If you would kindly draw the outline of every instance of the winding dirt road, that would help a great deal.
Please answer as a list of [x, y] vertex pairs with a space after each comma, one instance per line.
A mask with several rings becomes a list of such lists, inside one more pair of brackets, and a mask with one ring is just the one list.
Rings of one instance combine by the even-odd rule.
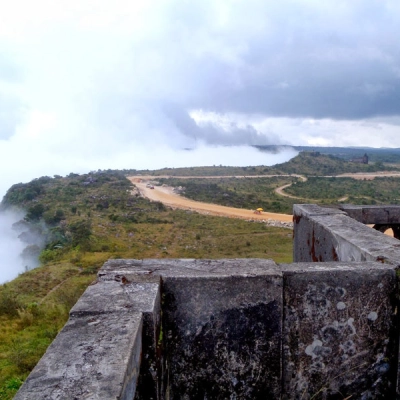
[[[239, 218], [249, 220], [270, 220], [282, 222], [292, 222], [292, 215], [264, 212], [261, 214], [254, 214], [254, 210], [241, 209], [213, 204], [200, 202], [188, 199], [173, 192], [173, 188], [165, 186], [154, 186], [154, 189], [147, 187], [148, 181], [150, 179], [154, 180], [161, 177], [147, 176], [130, 176], [128, 178], [138, 189], [142, 196], [154, 201], [159, 201], [168, 206], [179, 209], [192, 210], [203, 214]], [[220, 176], [212, 178], [221, 178]], [[185, 177], [179, 177], [180, 179]]]
[[[347, 177], [358, 180], [372, 180], [377, 177], [400, 177], [400, 172], [396, 172], [380, 171], [382, 172], [370, 173], [347, 173], [339, 175], [333, 176], [318, 176], [321, 178], [345, 178]], [[304, 198], [288, 194], [284, 190], [292, 185], [292, 183], [289, 183], [275, 189], [274, 191], [279, 195], [290, 198], [304, 200]], [[300, 178], [303, 182], [307, 181], [307, 177], [300, 175], [294, 174], [290, 176], [296, 176]], [[346, 201], [348, 198], [348, 196], [345, 196], [338, 199], [339, 202]]]
[[[297, 174], [289, 174], [287, 175], [259, 175], [237, 176], [180, 176], [176, 177], [172, 176], [154, 176], [150, 175], [146, 176], [133, 176], [127, 177], [137, 188], [139, 192], [142, 196], [154, 201], [159, 201], [166, 205], [176, 209], [192, 210], [204, 214], [222, 216], [252, 220], [257, 220], [287, 222], [292, 222], [292, 215], [264, 212], [261, 214], [254, 214], [254, 210], [241, 209], [213, 204], [200, 202], [188, 199], [175, 193], [172, 187], [164, 186], [156, 186], [152, 189], [147, 186], [148, 182], [162, 178], [177, 178], [182, 179], [205, 178], [209, 179], [232, 178], [266, 178], [276, 176], [288, 176], [297, 177], [304, 181], [308, 180], [305, 176]], [[370, 180], [376, 177], [400, 177], [400, 173], [384, 171], [376, 173], [353, 173], [338, 175], [337, 178], [344, 177], [349, 177], [355, 179], [363, 179]], [[287, 184], [275, 189], [276, 193], [282, 196], [299, 199], [303, 198], [292, 196], [283, 191], [292, 184]], [[345, 201], [346, 197], [343, 197], [339, 200]]]

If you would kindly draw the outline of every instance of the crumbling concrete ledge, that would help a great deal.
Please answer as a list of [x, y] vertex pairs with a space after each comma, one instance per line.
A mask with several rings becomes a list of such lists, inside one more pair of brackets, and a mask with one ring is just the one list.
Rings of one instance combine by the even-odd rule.
[[369, 399], [395, 399], [399, 334], [397, 285], [397, 266], [373, 262], [298, 263], [279, 266], [271, 260], [256, 259], [204, 260], [165, 260], [109, 260], [99, 272], [96, 284], [90, 286], [71, 311], [70, 319], [19, 391], [16, 399], [225, 399], [337, 399], [346, 397]]
[[142, 284], [112, 281], [98, 281], [93, 285], [89, 286], [70, 313], [70, 319], [48, 349], [14, 398], [18, 400], [46, 399], [94, 399], [98, 400], [111, 399], [132, 400], [135, 394], [141, 362], [144, 319], [143, 315], [147, 313], [156, 314], [160, 312], [159, 284], [153, 282]]
[[400, 265], [400, 241], [370, 228], [348, 216], [344, 211], [307, 204], [293, 206], [294, 234], [293, 258], [296, 262], [361, 261], [375, 261], [389, 263], [395, 265]]

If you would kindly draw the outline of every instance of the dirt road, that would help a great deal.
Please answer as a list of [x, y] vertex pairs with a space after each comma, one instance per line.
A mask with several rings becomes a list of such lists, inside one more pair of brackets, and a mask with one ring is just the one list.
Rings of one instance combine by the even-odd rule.
[[372, 180], [377, 177], [400, 177], [400, 172], [380, 171], [382, 172], [368, 173], [347, 173], [335, 176], [338, 178], [343, 177], [349, 177], [354, 179], [363, 180]]
[[[347, 177], [358, 180], [372, 180], [377, 177], [400, 177], [400, 172], [396, 172], [380, 171], [382, 172], [370, 173], [347, 173], [335, 176], [320, 176], [320, 178], [343, 178]], [[290, 198], [297, 199], [304, 199], [304, 198], [288, 194], [284, 190], [292, 185], [291, 183], [277, 188], [274, 191], [279, 195]], [[293, 174], [292, 176], [296, 176], [300, 178], [304, 182], [308, 180], [305, 176]], [[348, 196], [344, 196], [337, 200], [340, 201], [346, 201], [348, 198]]]
[[[292, 185], [292, 183], [290, 183], [279, 187], [274, 190], [277, 194], [286, 197], [296, 199], [303, 199], [300, 197], [295, 196], [285, 193], [284, 190]], [[294, 174], [291, 175], [286, 175], [289, 176], [294, 176], [299, 178], [304, 182], [306, 182], [308, 178], [302, 175]]]
[[264, 212], [260, 215], [254, 214], [253, 210], [240, 209], [213, 204], [200, 202], [188, 199], [173, 192], [173, 188], [164, 186], [154, 186], [154, 190], [146, 186], [149, 178], [154, 180], [161, 177], [148, 176], [132, 176], [127, 178], [138, 188], [141, 195], [153, 201], [159, 201], [168, 206], [175, 208], [195, 211], [203, 214], [210, 215], [224, 216], [249, 220], [272, 220], [282, 222], [292, 222], [292, 215]]
[[[306, 182], [307, 178], [298, 174], [289, 174], [287, 175], [260, 175], [238, 176], [181, 176], [177, 177], [169, 176], [155, 176], [151, 175], [145, 176], [132, 176], [127, 178], [138, 188], [141, 195], [153, 201], [159, 201], [168, 206], [175, 208], [190, 210], [205, 214], [223, 216], [246, 219], [261, 220], [270, 220], [282, 222], [292, 222], [292, 215], [264, 212], [260, 215], [254, 214], [253, 210], [240, 209], [231, 207], [227, 207], [214, 204], [200, 202], [188, 199], [173, 192], [173, 188], [165, 186], [154, 186], [153, 190], [146, 186], [148, 181], [155, 180], [162, 178], [177, 178], [182, 179], [205, 178], [209, 179], [232, 178], [266, 178], [276, 176], [295, 176]], [[352, 173], [339, 175], [335, 177], [350, 177], [354, 179], [365, 179], [369, 180], [378, 177], [386, 177], [391, 176], [396, 177], [400, 177], [400, 173], [384, 171], [376, 173]], [[275, 189], [276, 193], [282, 196], [301, 199], [301, 198], [290, 195], [283, 191], [292, 184], [287, 184]], [[341, 201], [346, 199], [344, 196]]]

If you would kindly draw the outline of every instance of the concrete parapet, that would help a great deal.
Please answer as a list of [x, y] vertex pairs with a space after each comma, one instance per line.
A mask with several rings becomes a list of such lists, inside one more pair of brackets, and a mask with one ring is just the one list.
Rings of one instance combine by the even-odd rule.
[[295, 262], [357, 261], [376, 261], [390, 263], [394, 265], [400, 264], [400, 245], [398, 240], [387, 236], [351, 218], [341, 211], [333, 209], [319, 207], [314, 205], [294, 205], [293, 211], [294, 227], [294, 242], [293, 253]]
[[283, 302], [284, 306], [283, 327], [283, 399], [379, 399], [394, 399], [396, 394], [397, 357], [398, 353], [398, 304], [396, 267], [370, 262], [363, 263], [300, 263], [282, 266], [284, 283]]
[[[160, 304], [159, 283], [134, 283], [109, 281], [97, 283], [88, 288], [71, 311], [69, 320], [27, 379], [15, 397], [16, 400], [52, 399], [111, 399], [132, 400], [137, 390], [141, 361], [143, 365], [142, 344], [156, 324], [160, 325]], [[149, 353], [152, 349], [147, 344]], [[158, 381], [156, 376], [154, 382]]]
[[180, 276], [163, 276], [163, 317], [170, 381], [170, 388], [167, 398], [176, 399], [224, 399], [231, 398], [244, 399], [279, 398], [281, 391], [281, 327], [282, 305], [282, 275], [276, 264], [267, 260], [248, 260], [242, 265], [241, 260], [225, 260], [218, 268], [218, 262], [212, 262], [216, 268], [206, 274], [199, 271], [195, 277], [191, 274], [190, 279]]
[[161, 277], [162, 285], [162, 311], [163, 317], [162, 340], [162, 378], [163, 398], [178, 399], [211, 398], [228, 398], [232, 395], [238, 398], [279, 398], [281, 391], [281, 326], [282, 304], [282, 275], [278, 266], [272, 260], [246, 259], [212, 260], [192, 260], [109, 260], [99, 273], [99, 279], [106, 282], [112, 279], [142, 281], [147, 277], [152, 280], [157, 276]]
[[126, 311], [118, 313], [112, 313], [71, 317], [29, 376], [15, 397], [16, 400], [33, 400], [110, 399], [132, 399], [136, 390], [136, 383], [139, 375], [142, 321], [140, 314]]
[[380, 224], [384, 225], [391, 224], [398, 224], [400, 221], [400, 206], [396, 205], [379, 205], [381, 206], [373, 205], [341, 205], [340, 208], [342, 210], [349, 216], [354, 219], [364, 224]]
[[397, 279], [396, 266], [372, 262], [352, 263], [343, 262], [278, 265], [271, 260], [253, 259], [227, 260], [109, 260], [99, 271], [97, 283], [90, 286], [71, 311], [69, 321], [21, 388], [15, 399], [206, 399], [280, 399], [309, 399], [313, 398], [338, 399], [339, 393], [356, 398], [393, 398], [396, 382], [398, 354]]

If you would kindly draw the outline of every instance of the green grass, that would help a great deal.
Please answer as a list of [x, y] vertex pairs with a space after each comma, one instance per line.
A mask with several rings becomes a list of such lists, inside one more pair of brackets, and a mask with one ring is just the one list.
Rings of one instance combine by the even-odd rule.
[[[282, 174], [291, 174], [296, 173], [311, 176], [321, 176], [334, 175], [349, 172], [373, 172], [385, 170], [399, 170], [399, 164], [387, 164], [390, 162], [398, 162], [398, 157], [387, 157], [387, 163], [383, 163], [381, 159], [377, 160], [367, 165], [350, 162], [344, 159], [328, 154], [323, 154], [316, 152], [305, 151], [298, 154], [298, 155], [287, 162], [271, 166], [232, 167], [220, 166], [211, 166], [184, 168], [166, 168], [152, 171], [148, 170], [124, 170], [126, 174], [136, 175], [137, 174], [158, 176], [162, 175], [173, 176], [244, 176], [259, 175]], [[355, 155], [358, 157], [363, 156], [358, 151]]]
[[[21, 275], [13, 281], [0, 286], [0, 306], [7, 306], [0, 314], [0, 400], [11, 399], [18, 389], [20, 385], [43, 354], [49, 345], [67, 320], [69, 310], [85, 289], [95, 278], [95, 274], [87, 275], [76, 267], [68, 263], [49, 266], [44, 266]], [[11, 297], [12, 302], [8, 301]]]
[[350, 178], [321, 178], [311, 177], [305, 182], [298, 182], [285, 190], [287, 193], [307, 199], [311, 199], [321, 201], [328, 201], [336, 204], [340, 198], [347, 197], [346, 203], [359, 204], [399, 204], [400, 200], [400, 178], [392, 177], [379, 177], [372, 180], [357, 180]]
[[282, 173], [295, 173], [310, 176], [324, 176], [335, 175], [344, 173], [367, 172], [374, 172], [386, 170], [398, 170], [399, 166], [391, 166], [380, 162], [367, 164], [361, 164], [349, 162], [331, 155], [321, 154], [317, 152], [301, 152], [300, 154], [287, 162], [279, 165], [274, 166], [274, 168]]

